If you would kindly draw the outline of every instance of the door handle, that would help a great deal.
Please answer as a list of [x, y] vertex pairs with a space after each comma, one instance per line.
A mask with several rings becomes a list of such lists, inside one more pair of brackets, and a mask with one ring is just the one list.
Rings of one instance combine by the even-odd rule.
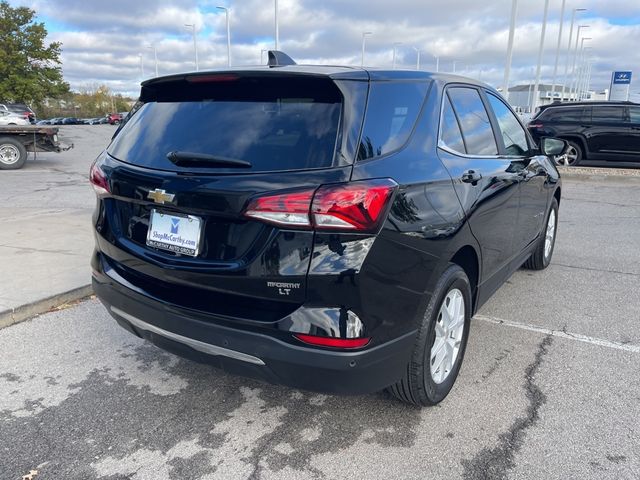
[[468, 170], [462, 174], [461, 181], [465, 183], [470, 183], [475, 186], [477, 183], [482, 177], [481, 173], [474, 170]]

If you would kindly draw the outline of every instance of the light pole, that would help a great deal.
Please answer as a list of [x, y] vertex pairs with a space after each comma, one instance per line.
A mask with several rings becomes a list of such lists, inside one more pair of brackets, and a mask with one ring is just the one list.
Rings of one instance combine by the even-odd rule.
[[141, 73], [141, 81], [144, 80], [144, 70], [143, 57], [142, 53], [139, 53], [138, 55], [139, 57]]
[[565, 66], [564, 79], [561, 97], [561, 101], [563, 101], [566, 87], [568, 83], [569, 79], [568, 75], [569, 69], [570, 57], [572, 38], [573, 31], [576, 12], [581, 12], [587, 10], [584, 8], [574, 8], [572, 13], [571, 22], [570, 33], [568, 41]]
[[436, 73], [440, 72], [439, 71], [439, 63], [440, 59], [439, 56], [434, 56], [434, 57], [436, 60]]
[[197, 48], [196, 29], [195, 23], [193, 24], [184, 24], [185, 27], [193, 29], [192, 30], [193, 42], [194, 44], [195, 62], [196, 71], [199, 71], [198, 52]]
[[556, 79], [558, 66], [562, 35], [564, 18], [564, 13], [566, 2], [566, 0], [562, 0], [561, 8], [561, 12], [559, 24], [559, 29], [555, 60], [553, 75], [552, 80], [552, 93], [553, 101], [555, 101], [555, 93]]
[[421, 52], [419, 48], [415, 47], [412, 48], [417, 52], [416, 66], [416, 70], [419, 70], [420, 68], [420, 58]]
[[509, 91], [509, 81], [512, 58], [514, 38], [516, 17], [517, 11], [517, 0], [513, 0], [511, 14], [509, 35], [508, 39], [507, 56], [504, 75], [503, 86], [504, 98], [508, 101]]
[[230, 67], [231, 63], [231, 50], [230, 29], [230, 25], [229, 10], [227, 7], [221, 6], [217, 6], [216, 8], [224, 11], [226, 16], [226, 20], [227, 42], [227, 66]]
[[269, 50], [267, 49], [261, 49], [261, 60], [260, 58], [261, 65], [264, 65], [263, 54]]
[[587, 57], [587, 50], [591, 49], [591, 47], [584, 47], [584, 40], [592, 40], [588, 37], [582, 39], [581, 45], [581, 49], [578, 63], [579, 67], [577, 76], [576, 77], [576, 92], [578, 100], [580, 100], [582, 93], [583, 84], [586, 79]]
[[396, 68], [396, 64], [397, 48], [398, 46], [402, 45], [402, 42], [395, 42], [393, 45], [393, 64], [392, 68], [394, 69]]
[[278, 0], [274, 0], [274, 4], [275, 14], [274, 19], [275, 17], [275, 50], [279, 50], [279, 32], [278, 11]]
[[365, 66], [364, 65], [365, 50], [365, 46], [366, 36], [371, 35], [372, 35], [372, 32], [362, 32], [362, 43], [361, 62], [361, 67]]
[[147, 47], [148, 49], [152, 49], [154, 53], [155, 69], [155, 76], [157, 77], [159, 76], [158, 69], [157, 49], [155, 44], [153, 45], [148, 45]]
[[542, 28], [536, 70], [536, 75], [531, 110], [534, 111], [537, 105], [538, 101], [538, 95], [540, 79], [541, 67], [544, 45], [548, 13], [549, 4], [549, 0], [545, 0], [545, 6], [544, 11]]
[[453, 60], [453, 69], [452, 73], [456, 73], [456, 68], [457, 60]]
[[580, 38], [580, 33], [583, 28], [589, 28], [589, 25], [580, 25], [577, 30], [577, 33], [575, 41], [574, 53], [572, 66], [571, 71], [572, 78], [571, 83], [569, 89], [569, 97], [571, 101], [571, 96], [574, 89], [574, 83], [576, 67], [576, 63], [578, 52], [578, 45]]

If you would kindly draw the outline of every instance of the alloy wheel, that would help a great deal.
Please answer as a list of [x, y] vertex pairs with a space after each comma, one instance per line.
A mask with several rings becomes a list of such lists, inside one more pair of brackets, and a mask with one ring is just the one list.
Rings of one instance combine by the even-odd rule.
[[435, 339], [430, 354], [430, 368], [432, 379], [436, 384], [440, 384], [448, 378], [452, 371], [459, 353], [464, 331], [465, 319], [465, 302], [462, 292], [458, 289], [453, 289], [448, 292], [441, 305], [435, 325]]

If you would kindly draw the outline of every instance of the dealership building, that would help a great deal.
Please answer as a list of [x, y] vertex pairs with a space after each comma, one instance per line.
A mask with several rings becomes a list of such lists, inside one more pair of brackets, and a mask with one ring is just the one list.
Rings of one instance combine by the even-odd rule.
[[[533, 94], [535, 88], [535, 84], [531, 83], [510, 87], [508, 99], [510, 103], [516, 111], [524, 113], [529, 113]], [[568, 87], [565, 87], [564, 97], [562, 94], [562, 84], [556, 84], [554, 89], [552, 84], [539, 84], [538, 89], [538, 98], [536, 104], [538, 106], [546, 105], [558, 101], [572, 101], [575, 97], [575, 92], [571, 94]], [[610, 90], [606, 89], [602, 91], [587, 91], [582, 94], [582, 100], [591, 101], [600, 101], [608, 99], [609, 91]]]

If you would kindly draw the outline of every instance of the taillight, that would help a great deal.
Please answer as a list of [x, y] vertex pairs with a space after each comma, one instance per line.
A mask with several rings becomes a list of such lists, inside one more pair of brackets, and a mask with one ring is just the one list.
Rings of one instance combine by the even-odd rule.
[[327, 347], [342, 348], [360, 348], [366, 346], [370, 341], [370, 337], [354, 338], [345, 339], [341, 338], [314, 336], [316, 335], [300, 334], [298, 333], [293, 335], [303, 342], [311, 345]]
[[310, 206], [313, 198], [314, 190], [300, 191], [260, 197], [253, 199], [245, 211], [245, 215], [249, 217], [258, 219], [278, 225], [305, 228], [310, 228], [311, 226], [309, 215]]
[[99, 159], [97, 159], [92, 165], [90, 171], [89, 179], [92, 186], [95, 192], [98, 197], [102, 197], [110, 194], [110, 190], [106, 175], [102, 169], [101, 170]]
[[378, 230], [384, 218], [397, 183], [390, 179], [380, 179], [321, 186], [316, 190], [305, 190], [258, 197], [250, 202], [245, 212], [246, 216], [282, 226], [297, 228], [313, 228], [317, 230], [341, 230], [373, 233]]

